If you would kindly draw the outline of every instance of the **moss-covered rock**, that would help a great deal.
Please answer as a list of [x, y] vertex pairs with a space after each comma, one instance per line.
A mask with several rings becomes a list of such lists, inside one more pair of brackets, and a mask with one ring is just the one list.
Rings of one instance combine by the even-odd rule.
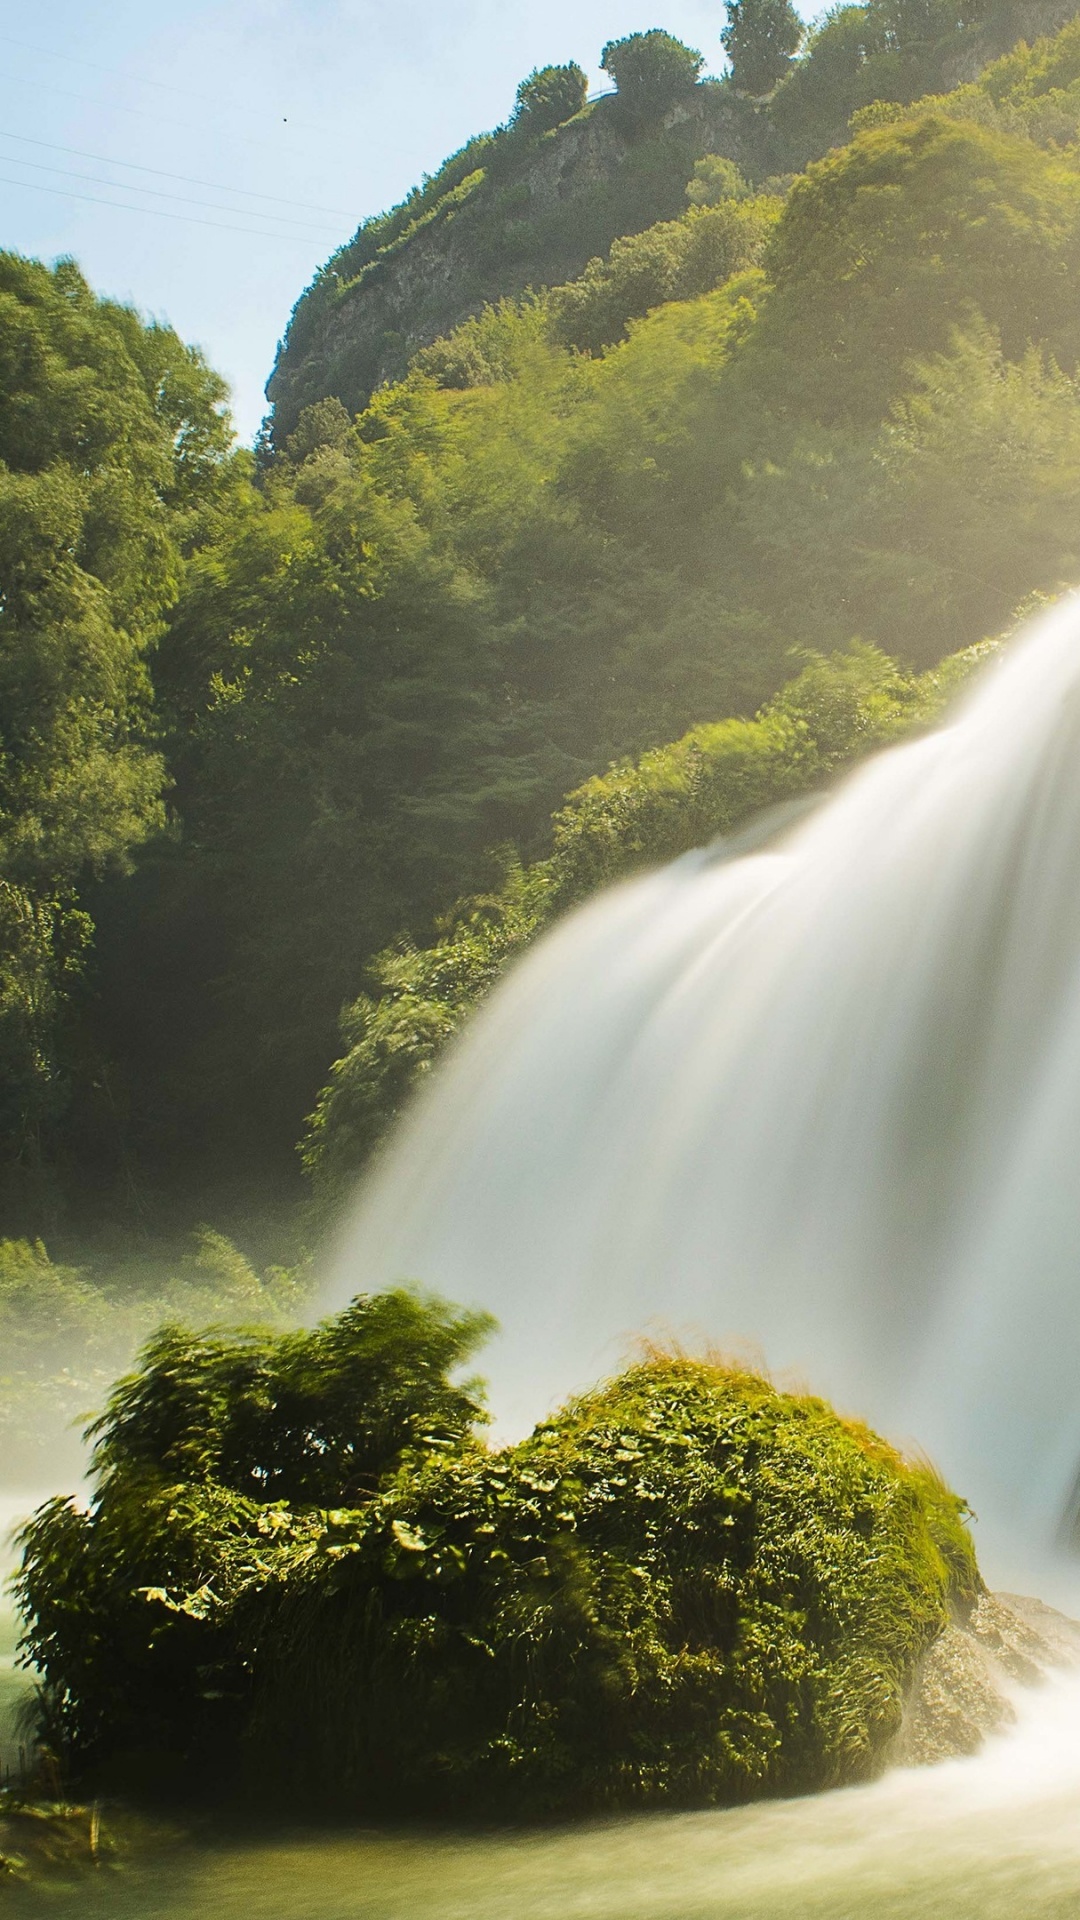
[[255, 1751], [290, 1752], [299, 1777], [337, 1800], [533, 1812], [657, 1803], [707, 1804], [867, 1778], [900, 1725], [905, 1689], [925, 1649], [980, 1586], [959, 1503], [923, 1468], [912, 1467], [866, 1429], [840, 1419], [823, 1401], [780, 1393], [764, 1379], [717, 1364], [661, 1356], [573, 1403], [514, 1449], [479, 1451], [402, 1473], [360, 1520], [339, 1516], [334, 1563], [311, 1561], [284, 1595], [254, 1717]]
[[322, 1809], [540, 1814], [654, 1804], [711, 1805], [865, 1779], [880, 1766], [900, 1727], [905, 1693], [929, 1646], [982, 1590], [960, 1503], [931, 1474], [816, 1399], [783, 1393], [759, 1376], [716, 1363], [656, 1355], [569, 1406], [516, 1446], [491, 1451], [474, 1439], [420, 1447], [389, 1470], [372, 1496], [335, 1511], [259, 1501], [210, 1479], [172, 1485], [143, 1458], [134, 1477], [115, 1467], [89, 1516], [57, 1502], [31, 1530], [23, 1592], [54, 1723], [77, 1761], [146, 1781], [162, 1751], [189, 1777], [213, 1760], [217, 1783]]

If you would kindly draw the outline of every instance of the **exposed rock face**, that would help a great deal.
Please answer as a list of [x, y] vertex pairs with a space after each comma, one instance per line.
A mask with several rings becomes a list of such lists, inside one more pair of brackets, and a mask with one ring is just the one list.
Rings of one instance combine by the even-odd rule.
[[450, 196], [436, 217], [370, 263], [346, 286], [332, 272], [317, 282], [300, 302], [266, 391], [275, 409], [275, 439], [279, 442], [292, 431], [301, 408], [331, 393], [355, 412], [376, 387], [403, 374], [411, 354], [499, 298], [574, 278], [616, 238], [685, 212], [685, 189], [697, 157], [719, 151], [745, 161], [745, 137], [755, 124], [752, 109], [725, 87], [705, 83], [651, 127], [632, 127], [609, 97], [544, 137], [509, 172], [493, 166], [463, 200]]
[[[300, 299], [267, 387], [276, 444], [284, 444], [304, 407], [331, 394], [357, 412], [378, 387], [401, 376], [412, 354], [502, 297], [571, 280], [618, 238], [685, 212], [685, 187], [697, 158], [715, 151], [735, 160], [751, 178], [806, 162], [786, 152], [793, 128], [778, 137], [767, 103], [753, 102], [727, 84], [705, 81], [657, 123], [634, 127], [612, 97], [602, 98], [562, 126], [545, 134], [523, 153], [489, 149], [475, 175], [358, 271], [332, 262]], [[932, 91], [945, 91], [971, 81], [1022, 34], [1029, 40], [1055, 31], [1077, 12], [1077, 0], [1013, 0], [959, 39], [932, 69]], [[846, 111], [831, 132], [837, 144], [846, 139]]]
[[987, 1736], [1003, 1729], [1016, 1717], [1012, 1697], [1016, 1684], [1035, 1685], [1050, 1671], [1080, 1663], [1080, 1624], [1035, 1599], [1008, 1594], [982, 1595], [966, 1619], [954, 1621], [938, 1638], [923, 1661], [908, 1701], [903, 1726], [890, 1760], [895, 1764], [925, 1764], [975, 1753]]

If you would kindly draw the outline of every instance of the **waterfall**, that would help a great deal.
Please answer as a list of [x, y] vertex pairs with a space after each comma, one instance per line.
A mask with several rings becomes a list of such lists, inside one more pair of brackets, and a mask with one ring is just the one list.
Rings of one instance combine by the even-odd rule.
[[902, 1441], [912, 1435], [987, 1517], [1035, 1544], [1061, 1532], [1080, 1466], [1080, 600], [1070, 599], [1035, 620], [977, 682], [945, 727], [875, 755], [774, 846], [730, 861], [707, 850], [606, 893], [555, 928], [501, 983], [419, 1098], [361, 1192], [336, 1265], [335, 1296], [406, 1279], [494, 1311], [502, 1329], [486, 1363], [498, 1422], [513, 1432], [623, 1360], [640, 1332], [760, 1357], [777, 1378], [808, 1384]]

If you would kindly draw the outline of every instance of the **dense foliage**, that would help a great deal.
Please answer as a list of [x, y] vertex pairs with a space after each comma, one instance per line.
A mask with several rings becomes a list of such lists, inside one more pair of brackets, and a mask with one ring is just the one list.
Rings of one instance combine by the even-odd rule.
[[50, 1126], [64, 1102], [67, 1014], [95, 932], [86, 897], [88, 882], [108, 867], [127, 869], [135, 848], [162, 825], [163, 762], [148, 746], [145, 724], [150, 695], [145, 656], [178, 589], [181, 549], [227, 444], [223, 383], [167, 327], [144, 325], [131, 310], [96, 299], [70, 261], [51, 270], [12, 254], [0, 255], [0, 1098], [1, 1192], [16, 1207], [28, 1184], [42, 1203]]
[[[668, 301], [693, 299], [722, 285], [738, 272], [758, 265], [782, 208], [780, 198], [770, 195], [746, 196], [740, 192], [741, 178], [733, 168], [732, 192], [717, 194], [720, 180], [714, 170], [709, 183], [716, 197], [710, 205], [696, 204], [677, 221], [658, 223], [643, 233], [616, 240], [606, 256], [593, 259], [579, 279], [552, 291], [547, 304], [551, 337], [560, 344], [596, 354], [626, 337], [629, 323]], [[424, 366], [438, 365], [433, 348], [419, 358]], [[703, 175], [696, 172], [690, 186], [706, 192]]]
[[587, 78], [580, 66], [573, 62], [560, 66], [550, 66], [536, 70], [518, 85], [511, 125], [525, 133], [545, 132], [563, 124], [583, 109], [587, 98]]
[[192, 1249], [176, 1258], [114, 1260], [105, 1272], [85, 1266], [78, 1268], [53, 1262], [41, 1242], [0, 1240], [0, 1485], [37, 1489], [51, 1481], [74, 1482], [86, 1462], [79, 1435], [92, 1411], [101, 1406], [110, 1385], [154, 1327], [177, 1316], [236, 1325], [252, 1320], [285, 1323], [303, 1301], [305, 1274], [274, 1267], [262, 1273], [222, 1234], [203, 1228], [194, 1238]]
[[600, 66], [613, 79], [623, 111], [636, 121], [660, 114], [693, 92], [704, 64], [702, 55], [663, 31], [654, 29], [607, 43], [602, 52]]
[[730, 60], [733, 83], [742, 92], [755, 96], [767, 96], [787, 75], [804, 36], [804, 26], [790, 0], [729, 0], [727, 25], [720, 37]]
[[[227, 1344], [166, 1335], [148, 1351], [141, 1374], [119, 1388], [99, 1429], [98, 1489], [89, 1512], [51, 1501], [28, 1527], [20, 1589], [50, 1733], [74, 1763], [145, 1787], [166, 1769], [187, 1783], [358, 1811], [382, 1808], [528, 1813], [655, 1803], [708, 1804], [865, 1778], [880, 1764], [916, 1664], [953, 1609], [972, 1601], [980, 1584], [959, 1503], [934, 1478], [816, 1400], [779, 1393], [762, 1379], [718, 1364], [655, 1356], [567, 1407], [518, 1445], [490, 1452], [461, 1429], [473, 1408], [438, 1373], [476, 1340], [476, 1320], [394, 1294], [364, 1301], [313, 1335]], [[331, 1440], [345, 1378], [363, 1424], [371, 1398], [395, 1411], [358, 1478], [355, 1458]], [[299, 1399], [291, 1387], [300, 1352], [308, 1365]]]
[[[791, 183], [701, 148], [677, 169], [684, 210], [598, 251], [575, 281], [489, 306], [423, 350], [358, 416], [325, 386], [272, 455], [224, 460], [216, 383], [171, 335], [94, 300], [80, 282], [14, 262], [7, 323], [64, 345], [12, 349], [5, 472], [38, 517], [11, 519], [11, 663], [21, 663], [1, 838], [12, 923], [3, 1014], [7, 1180], [36, 1160], [50, 1180], [8, 1197], [4, 1230], [47, 1237], [67, 1257], [61, 1200], [78, 1221], [157, 1219], [174, 1197], [179, 1223], [243, 1216], [216, 1193], [263, 1183], [266, 1204], [287, 1194], [304, 1115], [319, 1107], [308, 1155], [330, 1188], [351, 1171], [410, 1083], [504, 958], [581, 891], [551, 881], [550, 817], [575, 795], [555, 834], [560, 874], [588, 794], [621, 795], [605, 826], [610, 853], [581, 865], [590, 884], [729, 824], [729, 740], [755, 741], [740, 809], [802, 789], [881, 736], [861, 722], [818, 766], [775, 702], [810, 654], [894, 662], [898, 687], [1003, 628], [1033, 593], [1054, 593], [1080, 572], [1080, 167], [1080, 24], [912, 110], [880, 99], [850, 139]], [[392, 246], [470, 178], [471, 152], [401, 220], [378, 243]], [[549, 95], [577, 83], [569, 69], [543, 69], [524, 83], [522, 121]], [[699, 141], [704, 101], [734, 102], [733, 89], [696, 83], [677, 124]], [[625, 141], [628, 168], [667, 166], [647, 127]], [[593, 108], [556, 133], [534, 130], [536, 154], [591, 133]], [[61, 497], [84, 500], [77, 523], [56, 519], [44, 575], [40, 531]], [[348, 1051], [321, 1100], [345, 1006]], [[801, 59], [767, 110], [805, 81]], [[916, 16], [881, 25], [897, 44]]]

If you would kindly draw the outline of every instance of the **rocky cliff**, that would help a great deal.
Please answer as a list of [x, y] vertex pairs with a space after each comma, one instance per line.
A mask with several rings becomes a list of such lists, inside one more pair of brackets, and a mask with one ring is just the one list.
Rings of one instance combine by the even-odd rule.
[[[789, 77], [769, 100], [750, 101], [728, 81], [705, 80], [661, 118], [636, 122], [617, 95], [602, 96], [560, 127], [524, 140], [510, 127], [475, 138], [393, 213], [370, 220], [325, 266], [297, 303], [267, 388], [276, 446], [285, 444], [305, 406], [332, 394], [357, 412], [377, 387], [402, 375], [412, 354], [497, 299], [571, 280], [618, 238], [685, 212], [685, 190], [697, 159], [710, 152], [731, 157], [752, 180], [793, 170], [845, 139], [851, 110], [876, 99], [905, 102], [967, 83], [1016, 42], [1054, 32], [1077, 13], [1077, 0], [997, 0], [983, 19], [941, 39], [875, 49], [869, 24], [860, 44], [834, 44], [841, 17], [829, 18]], [[871, 10], [852, 5], [842, 15], [871, 22]]]
[[633, 233], [685, 211], [685, 189], [696, 159], [710, 151], [744, 158], [753, 129], [753, 110], [727, 87], [706, 82], [657, 122], [641, 128], [619, 112], [617, 98], [606, 97], [524, 149], [492, 145], [481, 166], [352, 277], [348, 277], [349, 249], [318, 278], [298, 304], [266, 391], [274, 409], [274, 436], [279, 445], [292, 430], [303, 407], [331, 393], [356, 411], [378, 385], [401, 375], [411, 354], [495, 299], [572, 279], [619, 235]]

